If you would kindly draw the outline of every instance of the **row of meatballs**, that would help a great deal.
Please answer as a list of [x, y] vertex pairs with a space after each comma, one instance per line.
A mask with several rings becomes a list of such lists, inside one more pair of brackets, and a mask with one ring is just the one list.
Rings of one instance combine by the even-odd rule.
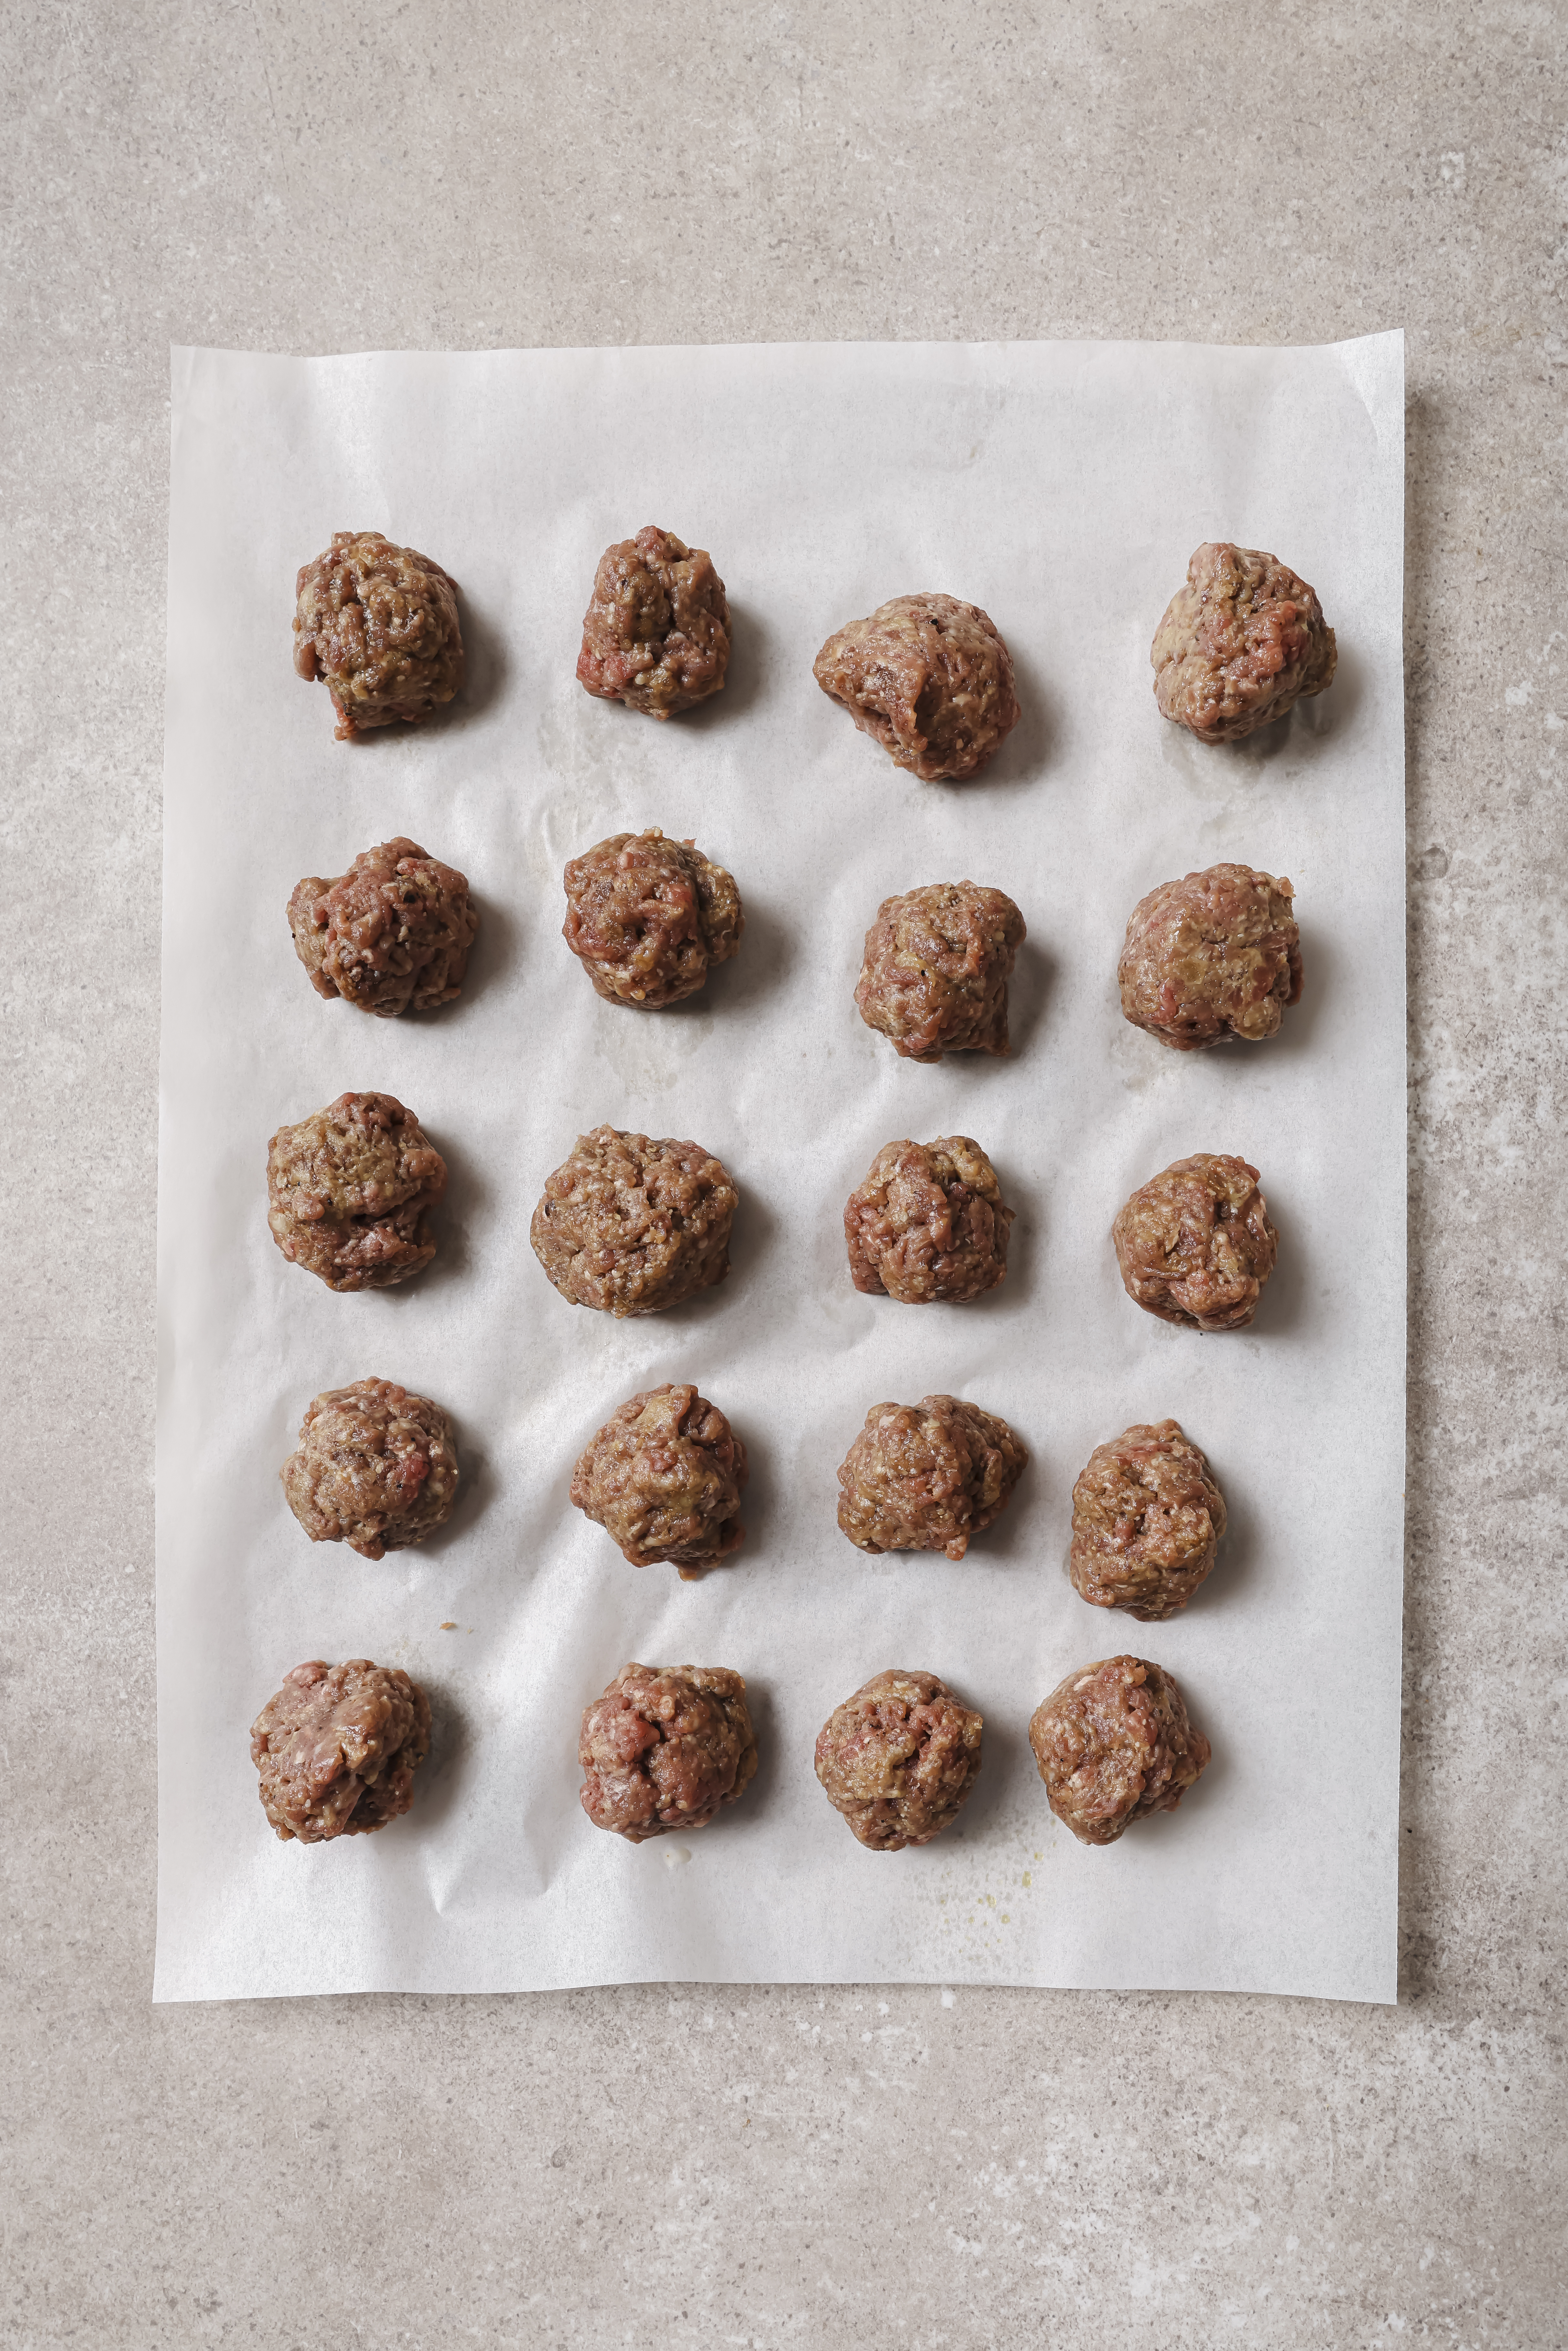
[[[666, 1382], [630, 1397], [594, 1435], [573, 1468], [570, 1501], [609, 1534], [631, 1565], [673, 1564], [690, 1581], [735, 1554], [745, 1539], [741, 1499], [750, 1473], [746, 1447], [725, 1414], [688, 1383]], [[312, 1541], [340, 1541], [371, 1560], [423, 1541], [451, 1518], [460, 1477], [450, 1418], [439, 1405], [385, 1379], [367, 1378], [314, 1397], [280, 1476], [288, 1507]], [[1134, 1425], [1096, 1448], [1074, 1484], [1068, 1572], [1080, 1597], [1153, 1623], [1183, 1609], [1210, 1572], [1226, 1526], [1226, 1504], [1205, 1456], [1174, 1419]], [[936, 1552], [956, 1562], [1008, 1507], [1030, 1455], [1006, 1419], [962, 1398], [933, 1394], [913, 1406], [886, 1401], [872, 1406], [837, 1473], [839, 1530], [862, 1552]]]
[[[1302, 961], [1291, 882], [1231, 861], [1160, 884], [1139, 902], [1129, 920], [1116, 973], [1124, 1018], [1178, 1051], [1270, 1038], [1302, 991]], [[385, 1018], [436, 1008], [459, 996], [479, 919], [466, 877], [403, 836], [361, 852], [343, 876], [302, 878], [291, 896], [287, 914], [298, 956], [319, 993]], [[735, 877], [686, 841], [655, 829], [612, 836], [566, 864], [564, 937], [604, 1001], [651, 1011], [683, 1001], [705, 987], [709, 968], [736, 956], [746, 919]], [[925, 885], [883, 901], [867, 935], [853, 998], [862, 1019], [905, 1058], [930, 1063], [953, 1051], [1008, 1052], [1008, 985], [1027, 929], [1021, 911], [1004, 891], [967, 881]]]
[[[552, 1285], [568, 1302], [623, 1318], [672, 1309], [726, 1280], [739, 1190], [722, 1161], [698, 1143], [601, 1127], [579, 1137], [570, 1155], [549, 1175], [530, 1224], [530, 1245]], [[390, 1093], [348, 1093], [300, 1123], [277, 1129], [267, 1146], [268, 1228], [281, 1254], [340, 1293], [398, 1284], [431, 1262], [438, 1247], [431, 1216], [446, 1192], [447, 1165], [407, 1108]], [[967, 1302], [1003, 1281], [1014, 1211], [1002, 1198], [995, 1166], [974, 1138], [956, 1134], [920, 1144], [905, 1137], [883, 1144], [842, 1211], [849, 1267], [856, 1289], [904, 1303]], [[1210, 1332], [1249, 1326], [1277, 1258], [1278, 1239], [1254, 1166], [1232, 1154], [1197, 1153], [1172, 1164], [1134, 1192], [1117, 1213], [1111, 1232], [1124, 1289], [1139, 1306], [1160, 1319]]]
[[[969, 779], [994, 756], [1020, 717], [1012, 658], [998, 629], [980, 607], [946, 593], [901, 594], [831, 633], [812, 664], [816, 682], [899, 767], [925, 781]], [[1236, 740], [1286, 715], [1299, 698], [1321, 694], [1333, 680], [1336, 643], [1313, 589], [1272, 555], [1225, 541], [1199, 546], [1153, 636], [1155, 703], [1164, 716], [1208, 744]], [[344, 531], [297, 574], [294, 664], [304, 679], [327, 683], [343, 741], [390, 724], [421, 722], [459, 693], [465, 668], [455, 582], [438, 563], [375, 532]], [[724, 689], [731, 648], [731, 616], [725, 588], [709, 554], [654, 525], [605, 549], [595, 574], [575, 674], [587, 693], [663, 720], [709, 700]]]
[[[404, 1672], [357, 1658], [333, 1667], [318, 1659], [295, 1667], [256, 1720], [250, 1736], [263, 1807], [278, 1837], [308, 1844], [378, 1830], [411, 1807], [415, 1773], [430, 1750], [431, 1711], [426, 1693]], [[582, 1713], [579, 1743], [582, 1807], [594, 1825], [633, 1842], [704, 1826], [743, 1796], [758, 1768], [758, 1749], [742, 1675], [724, 1667], [650, 1667], [632, 1662]], [[1122, 1655], [1070, 1673], [1033, 1712], [1028, 1737], [1053, 1813], [1083, 1844], [1108, 1845], [1139, 1817], [1175, 1808], [1211, 1759], [1208, 1741], [1191, 1723], [1176, 1681], [1153, 1662]], [[877, 1674], [831, 1712], [815, 1741], [815, 1772], [829, 1799], [862, 1846], [883, 1853], [927, 1844], [956, 1817], [981, 1770], [983, 1719], [931, 1672], [891, 1669]]]

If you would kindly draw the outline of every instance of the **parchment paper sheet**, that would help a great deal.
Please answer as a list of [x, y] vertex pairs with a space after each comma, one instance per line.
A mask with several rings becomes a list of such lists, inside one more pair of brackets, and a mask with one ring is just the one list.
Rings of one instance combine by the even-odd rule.
[[[160, 1223], [158, 1998], [547, 1987], [632, 1980], [921, 1980], [1265, 1990], [1381, 2001], [1394, 1997], [1404, 1395], [1403, 353], [1397, 333], [1320, 350], [1104, 345], [758, 347], [279, 359], [180, 349], [173, 353]], [[743, 1191], [731, 1280], [694, 1307], [626, 1324], [566, 1307], [527, 1246], [532, 1205], [578, 1132], [599, 1123], [698, 1139], [723, 1157]], [[392, 1293], [338, 1297], [280, 1258], [264, 1222], [267, 1138], [348, 1088], [388, 1088], [413, 1107], [453, 1169], [436, 1265]], [[1304, 943], [1306, 996], [1269, 1046], [1177, 1057], [1122, 1021], [1113, 971], [1126, 914], [1155, 883], [1227, 857], [1291, 877]], [[928, 788], [899, 772], [814, 685], [810, 659], [831, 627], [915, 587], [952, 590], [986, 607], [1013, 649], [1025, 717], [979, 782]], [[293, 574], [344, 527], [376, 528], [437, 558], [461, 583], [471, 684], [444, 721], [339, 745], [327, 694], [290, 669]], [[1340, 640], [1337, 684], [1260, 740], [1208, 749], [1158, 719], [1147, 647], [1194, 546], [1213, 536], [1273, 549], [1315, 584]], [[310, 1849], [275, 1841], [257, 1804], [247, 1727], [290, 1666], [357, 1655], [403, 1666], [432, 1691], [437, 1739], [410, 1815], [382, 1834]], [[577, 1803], [579, 1709], [629, 1659], [732, 1665], [748, 1677], [763, 1752], [753, 1792], [715, 1827], [633, 1848], [590, 1828]], [[316, 998], [294, 956], [284, 910], [293, 883], [402, 831], [468, 873], [485, 913], [465, 998], [439, 1017], [386, 1023]], [[629, 1565], [566, 1500], [578, 1450], [625, 1396], [667, 1377], [692, 1377], [737, 1423], [754, 1462], [739, 1563], [695, 1583]], [[741, 954], [687, 1007], [647, 1017], [600, 1003], [559, 936], [564, 860], [609, 832], [652, 824], [689, 836], [737, 874], [748, 914]], [[863, 932], [886, 893], [964, 876], [1006, 887], [1030, 925], [1013, 989], [1013, 1057], [908, 1065], [860, 1022], [851, 999]], [[1063, 1573], [1072, 1480], [1095, 1442], [1169, 1413], [1208, 1451], [1231, 1510], [1219, 1566], [1184, 1617], [1153, 1627], [1080, 1603]], [[378, 1563], [303, 1538], [277, 1480], [311, 1395], [367, 1374], [400, 1379], [455, 1414], [465, 1489], [441, 1538]], [[1182, 1808], [1092, 1852], [1053, 1823], [1026, 1743], [1032, 1707], [1073, 1666], [1131, 1648], [1177, 1674], [1215, 1760]], [[834, 1471], [872, 1403], [962, 1393], [1009, 1418], [1033, 1454], [1013, 1507], [967, 1558], [861, 1556], [836, 1531]], [[841, 1203], [884, 1140], [956, 1132], [983, 1143], [1019, 1215], [1008, 1281], [986, 1302], [915, 1310], [857, 1295], [844, 1266]], [[920, 1852], [865, 1854], [826, 1803], [810, 1769], [814, 1733], [834, 1703], [888, 1664], [930, 1667], [986, 1714], [984, 1773], [958, 1826]], [[599, 552], [651, 519], [712, 550], [736, 612], [731, 685], [710, 709], [662, 726], [583, 695], [573, 664]], [[1200, 1337], [1142, 1315], [1121, 1292], [1107, 1227], [1131, 1187], [1197, 1148], [1238, 1151], [1261, 1169], [1281, 1257], [1252, 1332]]]

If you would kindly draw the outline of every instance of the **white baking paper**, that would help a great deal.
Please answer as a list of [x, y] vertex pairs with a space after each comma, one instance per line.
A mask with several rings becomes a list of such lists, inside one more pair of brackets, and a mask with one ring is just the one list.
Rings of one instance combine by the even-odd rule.
[[[161, 2000], [392, 1989], [472, 1992], [644, 1980], [901, 1980], [1262, 1990], [1381, 2001], [1394, 1997], [1405, 1334], [1401, 337], [1309, 350], [1075, 344], [797, 346], [284, 359], [181, 349], [173, 356], [165, 826], [158, 1505]], [[742, 1188], [731, 1280], [696, 1305], [629, 1323], [567, 1307], [534, 1261], [527, 1229], [545, 1175], [597, 1123], [700, 1140]], [[263, 1214], [267, 1139], [348, 1088], [387, 1088], [413, 1107], [453, 1171], [437, 1263], [392, 1292], [338, 1297], [277, 1254]], [[1275, 1042], [1180, 1057], [1122, 1020], [1113, 974], [1126, 914], [1154, 883], [1230, 857], [1291, 877], [1302, 931], [1306, 992]], [[443, 722], [338, 744], [328, 695], [290, 667], [295, 569], [344, 527], [378, 528], [437, 558], [461, 584], [471, 684]], [[833, 626], [915, 588], [983, 604], [1013, 649], [1024, 719], [979, 781], [925, 787], [898, 770], [813, 684], [811, 657]], [[1214, 537], [1272, 549], [1315, 584], [1339, 640], [1337, 683], [1259, 739], [1206, 748], [1157, 716], [1147, 648], [1195, 545]], [[296, 1662], [361, 1655], [405, 1667], [432, 1692], [436, 1740], [410, 1814], [383, 1833], [307, 1849], [269, 1834], [247, 1749], [251, 1719]], [[763, 1757], [753, 1790], [714, 1827], [632, 1847], [590, 1826], [577, 1802], [579, 1710], [628, 1661], [728, 1665], [747, 1677]], [[485, 911], [465, 995], [439, 1017], [383, 1022], [316, 998], [294, 956], [284, 910], [293, 883], [402, 831], [468, 874]], [[567, 1500], [576, 1455], [617, 1404], [669, 1377], [695, 1379], [744, 1435], [753, 1466], [738, 1562], [697, 1583], [632, 1567]], [[564, 861], [610, 832], [658, 823], [731, 868], [747, 909], [742, 952], [687, 1006], [648, 1016], [601, 1003], [560, 937]], [[1083, 1604], [1064, 1575], [1072, 1480], [1097, 1441], [1171, 1413], [1209, 1453], [1231, 1511], [1219, 1566], [1184, 1616], [1154, 1627]], [[308, 1398], [367, 1374], [397, 1378], [455, 1414], [465, 1488], [440, 1538], [377, 1563], [304, 1538], [277, 1484]], [[1013, 987], [1013, 1056], [912, 1065], [859, 1021], [852, 998], [864, 930], [887, 893], [965, 876], [1009, 890], [1030, 925]], [[1182, 1807], [1092, 1851], [1053, 1823], [1026, 1742], [1031, 1708], [1074, 1666], [1132, 1648], [1177, 1674], [1214, 1761]], [[835, 1471], [871, 1404], [946, 1390], [1006, 1416], [1033, 1457], [1012, 1507], [967, 1557], [862, 1557], [835, 1529]], [[665, 725], [588, 698], [573, 677], [581, 617], [601, 549], [651, 519], [712, 550], [735, 610], [731, 684], [712, 707]], [[977, 1137], [1019, 1213], [1006, 1286], [984, 1302], [913, 1309], [856, 1294], [845, 1270], [841, 1204], [885, 1140]], [[1206, 1337], [1148, 1318], [1122, 1293], [1107, 1228], [1129, 1189], [1198, 1148], [1239, 1152], [1260, 1168], [1281, 1252], [1253, 1330]], [[959, 1823], [923, 1851], [863, 1852], [814, 1781], [813, 1737], [834, 1704], [888, 1665], [934, 1669], [986, 1717], [984, 1772]]]

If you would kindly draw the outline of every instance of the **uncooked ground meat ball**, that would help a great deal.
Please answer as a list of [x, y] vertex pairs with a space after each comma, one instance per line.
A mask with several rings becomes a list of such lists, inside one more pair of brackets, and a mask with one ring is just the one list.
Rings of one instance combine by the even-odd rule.
[[591, 695], [622, 700], [627, 705], [661, 720], [709, 698], [723, 688], [730, 649], [729, 611], [725, 589], [706, 551], [689, 548], [673, 534], [650, 525], [629, 539], [609, 546], [600, 561], [585, 621], [576, 675]]
[[335, 879], [305, 877], [289, 900], [288, 917], [298, 954], [319, 994], [329, 999], [340, 997], [366, 1011], [385, 1017], [437, 1008], [459, 996], [479, 918], [465, 876], [401, 836], [359, 854], [348, 872]]
[[1073, 1489], [1069, 1574], [1079, 1595], [1094, 1605], [1121, 1608], [1144, 1622], [1161, 1621], [1183, 1608], [1210, 1571], [1227, 1522], [1225, 1503], [1202, 1451], [1186, 1438], [1176, 1421], [1168, 1418], [1156, 1425], [1135, 1425], [1094, 1450]]
[[723, 1807], [738, 1800], [756, 1773], [758, 1756], [742, 1676], [728, 1669], [690, 1667], [654, 1668], [629, 1663], [582, 1715], [578, 1758], [586, 1773], [580, 1792], [581, 1805], [593, 1824], [636, 1843], [675, 1830], [693, 1830], [707, 1825]]
[[529, 1231], [532, 1247], [550, 1281], [567, 1301], [623, 1317], [662, 1311], [724, 1280], [729, 1270], [728, 1242], [738, 1194], [721, 1162], [695, 1143], [622, 1132], [606, 1125], [579, 1138], [572, 1154], [549, 1176]]
[[865, 1023], [887, 1036], [899, 1055], [924, 1062], [940, 1061], [945, 1051], [968, 1050], [1003, 1056], [1008, 1052], [1008, 981], [1027, 927], [1016, 904], [998, 889], [966, 883], [927, 885], [883, 901], [867, 937], [854, 1000]]
[[927, 1844], [950, 1823], [966, 1800], [980, 1770], [983, 1717], [962, 1705], [933, 1673], [892, 1668], [875, 1676], [833, 1711], [817, 1737], [815, 1771], [827, 1794], [861, 1844], [879, 1852]]
[[844, 1208], [844, 1227], [852, 1276], [857, 1290], [910, 1302], [968, 1301], [996, 1287], [1005, 1277], [1009, 1232], [1015, 1213], [1002, 1203], [996, 1173], [985, 1153], [971, 1138], [954, 1135], [922, 1145], [904, 1139], [883, 1145]]
[[371, 1378], [317, 1396], [306, 1409], [297, 1449], [279, 1472], [288, 1506], [313, 1541], [341, 1541], [371, 1560], [423, 1541], [450, 1517], [458, 1485], [458, 1465], [448, 1416], [440, 1407], [389, 1381]]
[[396, 547], [374, 531], [334, 533], [330, 550], [302, 567], [298, 574], [294, 664], [305, 680], [326, 679], [339, 720], [337, 740], [398, 721], [414, 723], [451, 700], [464, 681], [465, 661], [454, 582], [440, 566], [413, 549]]
[[693, 841], [670, 840], [654, 827], [639, 835], [620, 832], [568, 862], [563, 876], [569, 908], [561, 935], [583, 964], [597, 993], [608, 1001], [646, 1008], [664, 1008], [703, 988], [710, 967], [735, 956], [745, 921], [740, 896], [731, 874], [697, 852]]
[[969, 778], [995, 752], [1019, 717], [1010, 653], [993, 622], [980, 608], [946, 594], [929, 593], [894, 597], [868, 616], [840, 628], [820, 650], [812, 668], [821, 688], [848, 710], [857, 728], [879, 741], [895, 764], [925, 780]]
[[1302, 984], [1302, 964], [1291, 883], [1237, 863], [1224, 863], [1160, 885], [1142, 899], [1130, 918], [1117, 969], [1124, 1017], [1169, 1047], [1181, 1050], [1206, 1048], [1231, 1037], [1257, 1042], [1279, 1030], [1284, 1008], [1299, 1000]]
[[850, 1541], [865, 1552], [943, 1551], [954, 1562], [964, 1558], [970, 1538], [990, 1525], [1005, 1508], [1028, 1461], [1027, 1450], [1004, 1419], [950, 1395], [930, 1395], [915, 1407], [889, 1403], [873, 1405], [839, 1470], [838, 1525]]
[[345, 1092], [327, 1108], [273, 1134], [268, 1150], [268, 1224], [284, 1257], [315, 1274], [336, 1291], [396, 1285], [430, 1261], [436, 1250], [428, 1213], [445, 1195], [446, 1165], [423, 1134], [414, 1114], [390, 1094]]
[[411, 1807], [414, 1774], [429, 1751], [432, 1710], [424, 1692], [401, 1669], [381, 1667], [364, 1658], [332, 1667], [317, 1660], [294, 1667], [251, 1728], [251, 1754], [259, 1773], [261, 1803], [279, 1839], [313, 1843], [378, 1830]]
[[575, 1466], [570, 1500], [609, 1533], [632, 1565], [666, 1562], [676, 1564], [684, 1580], [691, 1580], [737, 1550], [746, 1532], [739, 1516], [740, 1496], [749, 1476], [745, 1444], [733, 1434], [726, 1416], [690, 1384], [668, 1383], [633, 1396], [597, 1432]]
[[1030, 1724], [1030, 1740], [1052, 1812], [1082, 1842], [1101, 1845], [1114, 1842], [1133, 1821], [1157, 1811], [1174, 1810], [1211, 1759], [1209, 1742], [1189, 1724], [1183, 1695], [1174, 1678], [1149, 1661], [1124, 1655], [1092, 1664], [1067, 1677], [1036, 1710]]
[[1113, 1223], [1113, 1238], [1124, 1287], [1137, 1304], [1161, 1319], [1208, 1332], [1244, 1327], [1252, 1322], [1262, 1288], [1275, 1264], [1278, 1239], [1258, 1186], [1258, 1170], [1233, 1155], [1201, 1153], [1175, 1163], [1131, 1195]]
[[1285, 715], [1299, 698], [1315, 695], [1332, 684], [1337, 661], [1336, 643], [1313, 590], [1272, 555], [1227, 543], [1205, 543], [1189, 561], [1186, 582], [1172, 599], [1154, 637], [1151, 653], [1157, 705], [1164, 716], [1209, 743], [1236, 740]]

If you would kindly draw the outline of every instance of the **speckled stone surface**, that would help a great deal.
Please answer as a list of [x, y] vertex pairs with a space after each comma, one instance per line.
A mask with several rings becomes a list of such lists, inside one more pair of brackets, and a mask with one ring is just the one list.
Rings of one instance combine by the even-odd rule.
[[[501, 5], [129, 7], [18, 0], [8, 15], [4, 131], [5, 838], [25, 920], [5, 962], [8, 1425], [1, 2337], [7, 2346], [1552, 2346], [1563, 2341], [1563, 789], [1568, 705], [1563, 302], [1568, 196], [1562, 11], [1546, 5], [1294, 11], [1252, 5], [704, 8]], [[161, 721], [169, 340], [277, 349], [832, 337], [1137, 336], [1318, 341], [1397, 323], [1407, 328], [1412, 1252], [1402, 1992], [1394, 2011], [1223, 1997], [684, 1990], [152, 2009], [152, 1415]]]

